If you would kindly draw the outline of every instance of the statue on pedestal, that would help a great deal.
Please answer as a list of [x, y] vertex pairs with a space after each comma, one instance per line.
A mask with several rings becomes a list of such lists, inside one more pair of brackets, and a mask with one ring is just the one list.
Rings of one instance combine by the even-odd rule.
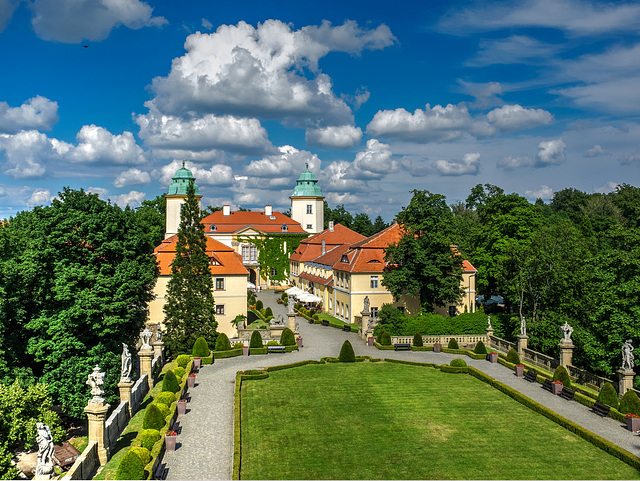
[[521, 316], [520, 335], [522, 336], [526, 336], [526, 321], [524, 317], [525, 316]]
[[493, 329], [491, 323], [491, 318], [492, 317], [488, 316], [488, 328], [486, 329], [491, 330]]
[[559, 328], [563, 335], [562, 343], [568, 344], [572, 343], [571, 336], [574, 330], [569, 324], [565, 321], [564, 325]]
[[105, 399], [101, 397], [104, 392], [105, 391], [101, 388], [104, 384], [105, 373], [101, 372], [101, 370], [97, 364], [93, 369], [92, 373], [89, 374], [86, 383], [92, 387], [90, 392], [94, 397], [88, 402], [97, 403], [103, 403]]
[[368, 296], [365, 296], [364, 301], [364, 307], [363, 312], [370, 312], [370, 301]]
[[120, 382], [127, 382], [125, 383], [131, 382], [130, 375], [131, 375], [132, 363], [131, 354], [129, 350], [127, 345], [123, 342], [123, 351], [121, 357], [121, 377]]
[[49, 426], [39, 422], [36, 424], [37, 432], [36, 441], [38, 446], [37, 463], [36, 471], [35, 473], [36, 477], [44, 478], [51, 477], [54, 473], [53, 457], [54, 451], [54, 446], [51, 432]]
[[622, 365], [622, 370], [627, 371], [633, 371], [634, 365], [634, 356], [631, 351], [635, 350], [631, 344], [632, 341], [630, 340], [626, 340], [622, 347], [622, 356], [623, 360]]
[[162, 333], [161, 324], [162, 323], [158, 322], [156, 328], [156, 342], [161, 342], [162, 340]]
[[151, 349], [151, 347], [150, 342], [153, 334], [146, 326], [145, 328], [140, 334], [140, 336], [142, 343], [141, 349]]

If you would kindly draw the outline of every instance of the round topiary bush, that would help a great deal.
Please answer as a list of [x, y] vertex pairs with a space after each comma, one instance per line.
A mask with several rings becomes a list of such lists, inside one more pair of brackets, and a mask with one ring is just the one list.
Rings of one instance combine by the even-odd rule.
[[339, 360], [342, 362], [355, 362], [355, 354], [353, 348], [351, 344], [348, 340], [345, 340], [341, 348], [339, 356]]
[[447, 348], [450, 349], [459, 349], [459, 346], [456, 340], [452, 338], [449, 342]]
[[280, 344], [284, 346], [291, 346], [296, 344], [296, 342], [294, 334], [289, 328], [285, 328], [282, 333], [280, 341]]
[[273, 316], [273, 313], [271, 307], [267, 307], [266, 310], [265, 315], [266, 317]]
[[251, 336], [250, 343], [250, 348], [263, 348], [261, 333], [255, 330], [254, 330]]
[[476, 345], [474, 349], [474, 353], [479, 354], [487, 354], [487, 352], [486, 347], [482, 341], [479, 341]]
[[388, 332], [384, 331], [381, 337], [381, 342], [380, 344], [384, 346], [390, 346], [391, 344], [391, 336]]
[[208, 357], [210, 354], [210, 350], [207, 341], [203, 337], [199, 337], [195, 342], [193, 347], [192, 352], [193, 357], [199, 357], [197, 358]]
[[417, 332], [414, 334], [413, 341], [413, 346], [420, 347], [424, 346], [423, 342], [423, 338], [421, 333]]
[[271, 341], [268, 341], [267, 345], [270, 346], [277, 346], [278, 344], [278, 342], [274, 340], [269, 340]]
[[174, 369], [174, 373], [179, 382], [181, 382], [186, 372], [186, 370], [182, 367], [179, 366]]
[[467, 364], [463, 359], [459, 358], [455, 358], [451, 360], [450, 365], [452, 367], [465, 367], [468, 365]]
[[255, 306], [256, 304], [256, 310], [260, 311], [264, 306], [263, 307], [263, 302], [261, 300], [257, 300]]
[[606, 382], [602, 387], [598, 396], [598, 401], [602, 403], [610, 406], [617, 409], [619, 405], [617, 392], [611, 383]]
[[571, 381], [570, 376], [567, 370], [562, 366], [558, 366], [555, 370], [553, 376], [553, 381], [559, 380], [563, 383], [563, 387], [571, 388]]
[[231, 350], [231, 345], [229, 339], [226, 334], [222, 333], [218, 333], [218, 334], [215, 347], [215, 351], [226, 351]]
[[506, 357], [506, 361], [513, 364], [520, 364], [521, 362], [518, 354], [516, 350], [512, 348], [508, 352]]
[[170, 392], [162, 392], [155, 397], [154, 402], [164, 404], [170, 407], [172, 403], [176, 401], [176, 397], [174, 393]]
[[381, 329], [378, 333], [376, 337], [376, 342], [380, 344], [382, 343], [382, 336], [385, 331], [384, 329]]
[[155, 429], [146, 429], [141, 432], [140, 437], [141, 446], [149, 450], [151, 450], [156, 442], [160, 440], [161, 436], [159, 431]]
[[115, 476], [117, 480], [142, 480], [146, 478], [144, 470], [145, 465], [139, 455], [134, 450], [130, 449], [124, 456], [118, 466]]
[[624, 394], [620, 400], [619, 406], [618, 410], [624, 414], [633, 414], [640, 415], [640, 399], [634, 391], [629, 390]]
[[184, 368], [185, 370], [187, 366], [191, 359], [189, 355], [183, 354], [181, 355], [180, 355], [176, 358], [176, 362], [178, 366]]
[[150, 404], [145, 410], [143, 421], [143, 429], [153, 429], [160, 430], [164, 427], [165, 423], [165, 416], [162, 415], [162, 413], [156, 404]]
[[133, 450], [140, 458], [145, 466], [151, 461], [151, 455], [150, 450], [144, 447], [131, 447], [130, 450]]
[[318, 314], [314, 314], [312, 317], [313, 320], [315, 321], [319, 321], [320, 319]]
[[180, 385], [173, 371], [170, 368], [165, 374], [163, 380], [162, 387], [162, 391], [167, 391], [171, 392], [176, 393], [180, 390]]
[[167, 405], [163, 403], [155, 402], [153, 403], [161, 413], [164, 419], [165, 418], [166, 418], [169, 413], [170, 409], [168, 405]]

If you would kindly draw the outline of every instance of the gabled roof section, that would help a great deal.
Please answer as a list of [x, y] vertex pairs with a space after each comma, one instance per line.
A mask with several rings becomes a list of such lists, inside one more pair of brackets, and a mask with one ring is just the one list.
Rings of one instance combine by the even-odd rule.
[[340, 224], [335, 224], [333, 231], [326, 229], [314, 235], [302, 240], [296, 250], [289, 259], [293, 261], [304, 262], [313, 260], [322, 255], [322, 241], [325, 241], [325, 253], [327, 253], [337, 246], [348, 245], [365, 239], [364, 236]]
[[201, 223], [205, 224], [205, 233], [210, 234], [231, 234], [239, 232], [247, 228], [251, 228], [262, 233], [302, 234], [306, 234], [306, 232], [299, 223], [279, 212], [274, 212], [269, 217], [263, 212], [239, 211], [230, 212], [230, 215], [225, 216], [223, 211], [216, 211], [202, 219]]

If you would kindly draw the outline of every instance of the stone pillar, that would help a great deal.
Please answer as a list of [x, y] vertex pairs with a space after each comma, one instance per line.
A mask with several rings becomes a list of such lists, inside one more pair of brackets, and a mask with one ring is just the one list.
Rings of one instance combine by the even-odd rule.
[[161, 365], [164, 365], [164, 361], [163, 346], [164, 345], [163, 341], [155, 341], [152, 343], [153, 351], [153, 356], [154, 358], [159, 356]]
[[571, 341], [567, 342], [560, 341], [559, 345], [560, 351], [560, 363], [563, 367], [568, 368], [568, 366], [572, 365], [572, 356], [574, 345]]
[[487, 334], [486, 339], [486, 347], [491, 347], [491, 336], [493, 336], [494, 331], [492, 327], [488, 327], [486, 330]]
[[288, 328], [293, 332], [297, 331], [296, 330], [296, 325], [295, 327], [296, 321], [296, 316], [295, 312], [288, 312]]
[[367, 311], [362, 311], [361, 314], [362, 318], [361, 325], [361, 338], [367, 343], [367, 339], [371, 332], [370, 325], [370, 313], [367, 309]]
[[146, 374], [147, 376], [149, 391], [153, 388], [152, 364], [154, 353], [153, 349], [150, 347], [146, 348], [141, 348], [138, 353], [140, 361], [140, 366], [141, 376]]
[[110, 405], [103, 402], [97, 402], [90, 400], [84, 410], [88, 417], [88, 434], [89, 442], [95, 441], [98, 446], [98, 454], [100, 465], [104, 466], [107, 462], [109, 458], [109, 451], [107, 443], [105, 441], [105, 426], [106, 416]]
[[522, 361], [524, 358], [524, 351], [527, 347], [527, 343], [528, 337], [527, 335], [518, 335], [517, 338], [517, 351], [520, 358]]
[[621, 369], [618, 370], [619, 380], [619, 396], [622, 396], [629, 390], [633, 387], [633, 382], [635, 374], [635, 371], [629, 371]]
[[130, 417], [133, 417], [134, 411], [133, 413], [133, 408], [131, 404], [131, 394], [132, 388], [135, 383], [132, 381], [127, 382], [121, 380], [118, 384], [119, 391], [120, 397], [121, 402], [128, 402], [128, 409]]

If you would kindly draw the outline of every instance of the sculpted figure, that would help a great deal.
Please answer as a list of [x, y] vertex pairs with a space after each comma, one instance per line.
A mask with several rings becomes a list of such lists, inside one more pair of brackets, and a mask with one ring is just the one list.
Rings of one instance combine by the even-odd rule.
[[634, 367], [634, 356], [631, 351], [635, 350], [631, 344], [632, 341], [630, 339], [625, 341], [622, 348], [622, 356], [623, 360], [622, 365], [622, 370], [628, 371], [632, 371]]
[[161, 342], [162, 340], [162, 334], [161, 323], [159, 322], [157, 323], [156, 332], [156, 342]]
[[142, 344], [141, 349], [151, 349], [150, 342], [152, 335], [153, 335], [151, 331], [146, 327], [145, 328], [140, 334], [141, 340], [142, 340]]
[[565, 321], [564, 325], [560, 327], [560, 331], [562, 332], [563, 336], [562, 342], [566, 343], [572, 343], [571, 336], [574, 330], [569, 324]]
[[127, 345], [123, 342], [123, 351], [121, 357], [121, 382], [131, 382], [130, 375], [131, 375], [132, 363], [131, 354], [129, 350]]
[[491, 321], [491, 317], [489, 315], [488, 317], [488, 329], [492, 329]]
[[370, 312], [370, 301], [368, 297], [369, 296], [365, 296], [364, 301], [364, 307], [363, 312]]
[[520, 330], [521, 336], [526, 336], [526, 321], [524, 317], [525, 316], [521, 316], [521, 321]]
[[101, 372], [101, 371], [98, 365], [96, 365], [93, 370], [88, 376], [86, 383], [92, 387], [90, 392], [94, 397], [89, 401], [92, 402], [100, 403], [104, 402], [104, 398], [100, 397], [105, 393], [101, 386], [104, 386], [104, 381], [105, 373]]
[[36, 475], [41, 477], [50, 476], [54, 471], [53, 462], [54, 446], [51, 432], [48, 426], [40, 422], [36, 423], [37, 433], [36, 441], [38, 445], [37, 465], [36, 470]]

